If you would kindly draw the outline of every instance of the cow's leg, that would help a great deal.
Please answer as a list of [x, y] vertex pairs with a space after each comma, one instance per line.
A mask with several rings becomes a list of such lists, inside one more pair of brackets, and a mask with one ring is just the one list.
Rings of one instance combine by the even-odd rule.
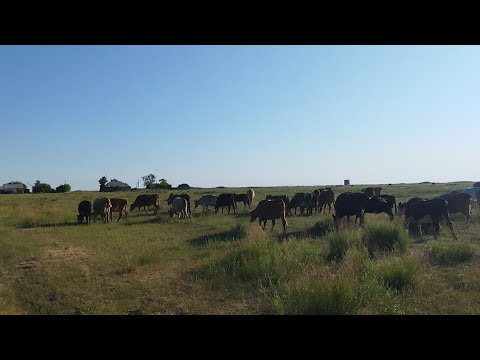
[[449, 228], [451, 232], [454, 239], [455, 240], [457, 240], [457, 237], [454, 231], [452, 222], [451, 221], [447, 221], [447, 225]]
[[363, 228], [364, 222], [364, 212], [363, 209], [360, 213], [360, 226], [362, 226]]
[[287, 236], [286, 231], [287, 223], [285, 217], [282, 217], [282, 222], [284, 231], [284, 235], [285, 237]]
[[149, 215], [147, 210], [145, 205], [144, 208], [144, 209], [147, 215]]
[[266, 225], [267, 221], [266, 218], [263, 222], [263, 229], [265, 230], [266, 229]]
[[273, 231], [273, 229], [275, 225], [275, 219], [272, 219], [272, 226], [271, 230]]

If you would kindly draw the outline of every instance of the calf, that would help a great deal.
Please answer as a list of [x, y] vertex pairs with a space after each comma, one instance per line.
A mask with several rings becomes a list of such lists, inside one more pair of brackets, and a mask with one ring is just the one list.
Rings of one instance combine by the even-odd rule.
[[[282, 199], [270, 199], [266, 200], [261, 200], [257, 206], [256, 209], [250, 212], [251, 222], [254, 222], [258, 217], [260, 226], [265, 230], [267, 220], [272, 220], [272, 231], [274, 227], [276, 219], [281, 219], [283, 224], [284, 234], [286, 237], [286, 229], [288, 225], [286, 221], [285, 214], [286, 206]], [[263, 226], [261, 225], [263, 220]]]
[[77, 215], [77, 219], [78, 223], [82, 223], [84, 217], [86, 220], [86, 225], [90, 225], [90, 219], [93, 211], [92, 208], [92, 202], [87, 200], [85, 200], [80, 202], [78, 206], [78, 210], [79, 214]]

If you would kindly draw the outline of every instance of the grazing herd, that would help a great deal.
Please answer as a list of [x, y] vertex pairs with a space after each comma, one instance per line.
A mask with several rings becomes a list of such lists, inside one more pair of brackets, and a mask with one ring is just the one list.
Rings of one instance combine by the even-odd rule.
[[[355, 223], [359, 220], [360, 227], [364, 225], [366, 213], [381, 214], [386, 213], [391, 221], [396, 215], [405, 217], [405, 225], [410, 228], [416, 228], [422, 236], [422, 223], [433, 223], [437, 235], [440, 229], [440, 224], [443, 220], [450, 230], [454, 239], [457, 238], [449, 215], [459, 213], [465, 215], [467, 223], [470, 219], [471, 208], [480, 200], [480, 189], [476, 187], [453, 192], [431, 199], [413, 198], [404, 203], [398, 203], [398, 210], [395, 196], [382, 194], [382, 187], [368, 187], [359, 192], [344, 192], [335, 199], [334, 191], [330, 187], [322, 189], [317, 189], [312, 192], [297, 193], [290, 199], [288, 195], [267, 195], [265, 199], [260, 201], [255, 209], [250, 211], [250, 221], [254, 222], [258, 217], [260, 226], [265, 229], [267, 220], [272, 220], [272, 230], [278, 218], [282, 221], [285, 237], [287, 226], [286, 215], [292, 216], [292, 210], [296, 216], [298, 207], [300, 215], [325, 212], [328, 206], [329, 214], [333, 204], [334, 210], [333, 216], [336, 231], [338, 231], [344, 217], [349, 222], [351, 216], [355, 216]], [[79, 203], [77, 219], [79, 223], [86, 221], [86, 225], [90, 224], [92, 217], [97, 223], [99, 216], [104, 223], [112, 220], [114, 211], [118, 213], [118, 222], [123, 216], [128, 217], [128, 205], [126, 199], [106, 198], [99, 198], [92, 201], [84, 200]], [[238, 202], [251, 209], [255, 195], [254, 189], [249, 189], [243, 194], [224, 193], [217, 196], [213, 195], [204, 195], [194, 202], [195, 208], [202, 206], [204, 211], [211, 211], [208, 207], [214, 207], [215, 213], [224, 212], [236, 214]], [[187, 218], [191, 215], [190, 198], [189, 194], [175, 194], [171, 193], [166, 201], [169, 206], [168, 214], [172, 217]], [[158, 195], [143, 194], [138, 196], [130, 207], [130, 212], [137, 208], [139, 214], [142, 207], [148, 215], [147, 207], [153, 206], [155, 215], [159, 209], [160, 200]]]

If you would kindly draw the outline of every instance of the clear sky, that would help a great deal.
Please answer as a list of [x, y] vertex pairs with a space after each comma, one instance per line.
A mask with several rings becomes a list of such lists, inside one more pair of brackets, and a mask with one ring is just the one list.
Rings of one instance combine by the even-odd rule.
[[352, 184], [418, 182], [480, 181], [480, 170], [476, 158], [480, 135], [480, 46], [258, 46], [0, 46], [0, 185], [17, 179], [28, 185], [40, 180], [55, 188], [66, 181], [75, 190], [98, 190], [100, 177], [115, 178], [135, 187], [142, 176], [152, 173], [175, 186], [181, 183], [203, 187], [228, 186], [262, 186], [343, 184], [343, 179], [350, 179]]

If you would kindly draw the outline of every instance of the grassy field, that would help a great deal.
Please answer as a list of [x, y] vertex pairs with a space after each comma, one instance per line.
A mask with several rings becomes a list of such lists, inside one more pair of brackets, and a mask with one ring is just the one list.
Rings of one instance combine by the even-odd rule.
[[[410, 237], [402, 226], [403, 217], [390, 222], [386, 214], [366, 214], [366, 229], [344, 228], [336, 235], [333, 231], [333, 220], [330, 214], [288, 217], [288, 241], [283, 240], [281, 222], [272, 231], [262, 232], [257, 221], [250, 224], [248, 210], [240, 206], [237, 215], [202, 213], [201, 207], [194, 209], [194, 200], [205, 194], [228, 192], [244, 193], [246, 189], [216, 189], [182, 190], [191, 196], [193, 215], [190, 220], [169, 219], [165, 200], [171, 191], [155, 191], [161, 197], [161, 209], [156, 216], [135, 210], [126, 218], [106, 224], [94, 223], [89, 226], [76, 224], [77, 205], [82, 199], [92, 200], [106, 194], [95, 192], [73, 192], [65, 194], [34, 194], [0, 195], [0, 314], [480, 314], [480, 216], [475, 208], [471, 224], [466, 225], [464, 216], [460, 214], [451, 216], [459, 239], [454, 241], [444, 226], [437, 240], [427, 231], [423, 238]], [[406, 184], [382, 185], [383, 193], [397, 196], [397, 201], [405, 201], [414, 196], [433, 197], [453, 190], [473, 186], [470, 182], [444, 184]], [[256, 192], [255, 205], [268, 194], [292, 196], [295, 192], [312, 191], [315, 187], [284, 187], [254, 188]], [[130, 205], [142, 191], [111, 194], [115, 197], [126, 198]], [[336, 196], [345, 191], [355, 191], [366, 186], [333, 187]]]

